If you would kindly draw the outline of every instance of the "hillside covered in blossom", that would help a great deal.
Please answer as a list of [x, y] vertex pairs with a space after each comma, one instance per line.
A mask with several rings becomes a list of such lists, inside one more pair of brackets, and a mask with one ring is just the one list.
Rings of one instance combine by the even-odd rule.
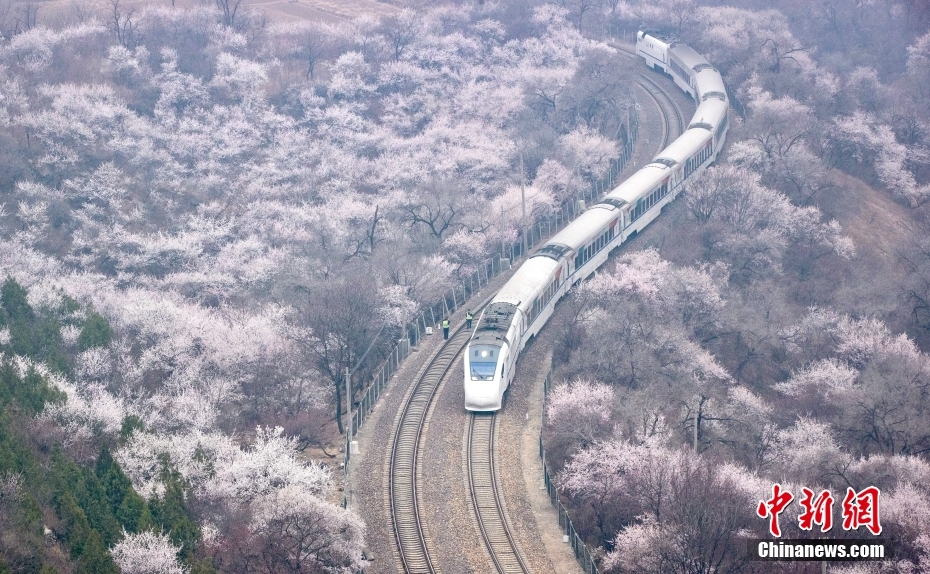
[[[930, 349], [927, 306], [930, 221], [930, 13], [923, 3], [747, 2], [617, 2], [610, 13], [617, 28], [643, 26], [685, 40], [717, 66], [736, 96], [731, 111], [746, 116], [733, 124], [723, 162], [688, 183], [683, 197], [615, 261], [573, 292], [553, 333], [555, 386], [547, 404], [546, 455], [585, 541], [600, 551], [608, 572], [821, 572], [819, 562], [751, 562], [746, 539], [777, 539], [771, 522], [780, 523], [780, 539], [826, 538], [887, 541], [895, 556], [876, 562], [830, 562], [829, 572], [852, 574], [930, 571]], [[855, 508], [874, 493], [868, 524], [856, 522]], [[770, 513], [779, 490], [791, 500], [774, 519]], [[817, 503], [822, 513], [804, 512]]]
[[[753, 512], [777, 482], [798, 496], [803, 488], [832, 493], [837, 526], [846, 489], [881, 488], [881, 524], [897, 555], [885, 562], [829, 568], [849, 574], [930, 570], [930, 242], [930, 13], [920, 1], [857, 2], [616, 0], [410, 2], [395, 18], [277, 23], [236, 3], [131, 7], [114, 0], [97, 8], [78, 2], [53, 15], [27, 2], [0, 1], [0, 572], [340, 572], [364, 570], [365, 524], [339, 503], [331, 449], [343, 426], [345, 367], [356, 368], [352, 393], [360, 393], [411, 317], [519, 234], [524, 178], [529, 222], [547, 217], [605, 173], [627, 139], [624, 122], [633, 112], [632, 76], [642, 65], [612, 48], [610, 36], [646, 27], [684, 40], [719, 67], [734, 95], [728, 146], [718, 166], [701, 175], [652, 227], [563, 303], [553, 326], [555, 387], [547, 407], [547, 457], [578, 529], [610, 572], [764, 572], [773, 567], [748, 562], [743, 539], [766, 534], [767, 522]], [[786, 536], [803, 537], [796, 503], [781, 516]], [[835, 526], [830, 536], [860, 536]]]
[[584, 38], [559, 6], [539, 3], [475, 3], [412, 11], [381, 21], [362, 17], [346, 24], [273, 23], [257, 12], [208, 6], [129, 8], [114, 1], [98, 12], [76, 9], [66, 18], [45, 19], [26, 4], [5, 4], [0, 16], [0, 280], [3, 284], [0, 342], [3, 407], [0, 514], [0, 571], [122, 572], [352, 572], [363, 567], [364, 524], [336, 504], [330, 468], [299, 454], [310, 445], [323, 454], [342, 423], [344, 373], [374, 344], [352, 381], [360, 389], [409, 318], [517, 233], [521, 154], [528, 169], [530, 218], [546, 216], [574, 192], [605, 173], [621, 147], [620, 125], [632, 101], [620, 78], [626, 65], [606, 44]]

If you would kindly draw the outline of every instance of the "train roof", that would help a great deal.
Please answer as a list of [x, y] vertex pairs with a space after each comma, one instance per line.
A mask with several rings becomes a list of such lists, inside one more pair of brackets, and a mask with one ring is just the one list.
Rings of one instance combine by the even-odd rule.
[[727, 114], [728, 108], [728, 102], [713, 98], [709, 98], [699, 104], [689, 125], [689, 129], [696, 124], [704, 123], [710, 125], [711, 129], [715, 129]]
[[703, 55], [699, 54], [692, 48], [685, 44], [673, 44], [669, 50], [677, 59], [689, 69], [694, 72], [699, 72], [705, 69], [714, 69]]
[[519, 267], [509, 281], [505, 284], [494, 298], [493, 302], [501, 302], [516, 305], [522, 310], [526, 311], [530, 308], [537, 294], [541, 292], [548, 283], [555, 268], [560, 264], [556, 261], [546, 257], [531, 257]]
[[700, 149], [704, 143], [713, 137], [713, 131], [699, 128], [688, 130], [660, 153], [660, 155], [654, 162], [663, 160], [675, 162], [672, 168], [676, 169]]
[[634, 204], [637, 200], [650, 192], [666, 177], [672, 173], [672, 168], [663, 163], [652, 162], [639, 170], [628, 178], [609, 193], [605, 199], [622, 200], [630, 204]]
[[646, 30], [644, 31], [639, 31], [636, 37], [640, 40], [646, 40], [661, 44], [667, 49], [675, 44], [675, 39], [661, 34], [655, 31]]
[[726, 88], [721, 75], [718, 71], [712, 69], [712, 73], [702, 73], [694, 75], [695, 86], [701, 100], [706, 101], [705, 96], [726, 100]]
[[602, 233], [604, 228], [610, 221], [618, 216], [615, 205], [603, 205], [599, 203], [592, 206], [584, 212], [571, 224], [551, 238], [546, 247], [553, 245], [562, 245], [568, 247], [571, 251], [576, 251], [588, 243], [594, 237]]
[[507, 333], [518, 308], [512, 304], [504, 302], [493, 302], [488, 305], [475, 328], [471, 338], [471, 343], [500, 345], [506, 338]]

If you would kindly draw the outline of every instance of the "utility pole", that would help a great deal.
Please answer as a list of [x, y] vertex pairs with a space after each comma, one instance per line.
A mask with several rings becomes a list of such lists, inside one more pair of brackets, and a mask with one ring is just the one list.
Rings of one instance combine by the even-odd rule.
[[522, 214], [522, 223], [521, 221], [523, 243], [522, 254], [525, 255], [528, 246], [526, 222], [525, 184], [524, 163], [522, 150], [520, 156], [521, 180], [521, 192]]
[[346, 508], [351, 504], [350, 479], [350, 464], [352, 437], [352, 420], [351, 409], [352, 405], [351, 386], [351, 375], [348, 364], [345, 369], [346, 389], [346, 411], [347, 415], [346, 432], [344, 478], [344, 497]]
[[504, 213], [503, 206], [501, 206], [500, 215], [500, 230], [501, 252], [501, 258], [504, 258], [505, 253], [504, 236]]
[[347, 418], [346, 432], [347, 440], [346, 442], [348, 450], [352, 437], [352, 422], [351, 411], [352, 407], [351, 384], [351, 375], [347, 364], [345, 371], [346, 408]]

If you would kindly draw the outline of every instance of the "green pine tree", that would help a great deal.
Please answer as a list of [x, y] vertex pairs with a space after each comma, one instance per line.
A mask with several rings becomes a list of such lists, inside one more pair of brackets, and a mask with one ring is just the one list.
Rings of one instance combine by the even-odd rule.
[[84, 351], [91, 348], [98, 347], [107, 347], [113, 339], [113, 332], [106, 318], [92, 310], [85, 321], [77, 341], [79, 350]]
[[129, 532], [135, 533], [152, 527], [153, 525], [151, 513], [145, 501], [133, 488], [130, 480], [112, 458], [108, 450], [105, 446], [101, 451], [96, 464], [95, 473], [104, 489], [110, 502], [112, 511], [121, 526]]
[[201, 537], [198, 525], [190, 518], [185, 501], [185, 483], [180, 473], [171, 466], [170, 461], [167, 457], [163, 459], [162, 481], [165, 487], [162, 496], [153, 498], [149, 503], [153, 522], [167, 533], [174, 544], [180, 546], [179, 557], [183, 560], [189, 559]]

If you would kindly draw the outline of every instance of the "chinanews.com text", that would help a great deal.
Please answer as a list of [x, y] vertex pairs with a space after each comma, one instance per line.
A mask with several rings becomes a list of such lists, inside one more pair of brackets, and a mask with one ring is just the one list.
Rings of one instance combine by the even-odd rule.
[[749, 539], [747, 545], [750, 559], [762, 561], [847, 561], [882, 560], [890, 558], [890, 545], [881, 539], [857, 540], [829, 539], [790, 539], [782, 540], [760, 539]]

